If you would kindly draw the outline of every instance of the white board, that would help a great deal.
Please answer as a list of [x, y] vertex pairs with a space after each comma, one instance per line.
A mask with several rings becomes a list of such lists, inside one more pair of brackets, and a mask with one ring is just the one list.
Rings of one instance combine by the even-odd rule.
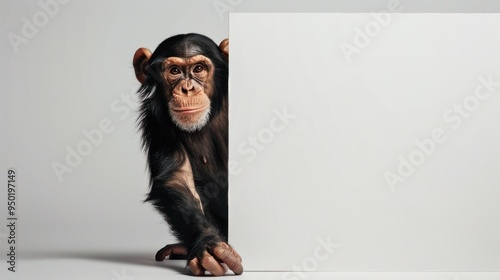
[[[500, 24], [500, 14], [400, 14], [231, 14], [230, 23], [230, 241], [243, 256], [246, 270], [338, 271], [500, 271], [500, 38], [497, 31]], [[283, 276], [288, 279], [302, 276], [297, 272]]]

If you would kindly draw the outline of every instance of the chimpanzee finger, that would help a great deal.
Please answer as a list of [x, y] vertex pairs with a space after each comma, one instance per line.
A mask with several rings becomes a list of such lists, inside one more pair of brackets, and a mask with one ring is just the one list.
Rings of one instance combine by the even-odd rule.
[[187, 256], [186, 254], [178, 254], [172, 253], [169, 255], [169, 259], [172, 260], [185, 260]]
[[205, 270], [209, 271], [212, 275], [217, 276], [221, 276], [225, 274], [226, 270], [222, 265], [222, 264], [217, 261], [208, 251], [204, 251], [203, 256], [201, 262], [201, 264]]
[[228, 245], [231, 252], [237, 257], [240, 262], [242, 262], [242, 259], [240, 255], [229, 245]]
[[232, 248], [229, 247], [229, 245], [224, 246], [225, 244], [223, 245], [219, 245], [214, 248], [213, 251], [214, 256], [220, 261], [226, 264], [235, 274], [239, 275], [243, 273], [243, 267], [241, 262], [241, 258], [238, 254], [234, 254]]
[[169, 244], [158, 251], [155, 257], [156, 261], [163, 261], [166, 257], [170, 255], [179, 256], [185, 256], [187, 255], [187, 251], [185, 247], [181, 245], [177, 244]]
[[241, 263], [242, 261], [242, 259], [240, 255], [235, 251], [233, 247], [228, 244], [224, 242], [222, 242], [218, 244], [218, 246], [222, 246], [230, 250], [230, 252], [236, 256]]
[[198, 258], [193, 258], [190, 262], [189, 260], [188, 266], [191, 271], [193, 275], [198, 276], [202, 276], [205, 274], [205, 270], [201, 265]]

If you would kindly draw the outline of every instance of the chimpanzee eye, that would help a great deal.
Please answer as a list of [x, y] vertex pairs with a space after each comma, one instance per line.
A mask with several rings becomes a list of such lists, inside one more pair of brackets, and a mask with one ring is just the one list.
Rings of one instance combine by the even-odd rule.
[[173, 75], [177, 75], [181, 74], [181, 70], [178, 68], [180, 67], [174, 66], [170, 68], [169, 73]]
[[199, 73], [203, 71], [205, 70], [203, 69], [205, 69], [203, 65], [199, 64], [198, 64], [193, 68], [193, 72], [195, 73]]

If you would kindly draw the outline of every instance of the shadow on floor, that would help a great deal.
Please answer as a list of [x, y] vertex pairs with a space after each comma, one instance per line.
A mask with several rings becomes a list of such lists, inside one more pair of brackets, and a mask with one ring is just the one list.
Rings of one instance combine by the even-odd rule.
[[159, 262], [154, 259], [154, 254], [150, 254], [133, 252], [58, 252], [56, 253], [39, 253], [29, 254], [24, 257], [28, 259], [55, 259], [59, 258], [70, 259], [76, 259], [108, 262], [112, 263], [127, 264], [149, 266], [165, 268], [179, 273], [185, 275], [190, 275], [189, 271], [186, 267], [186, 260], [171, 260], [167, 259], [164, 261]]

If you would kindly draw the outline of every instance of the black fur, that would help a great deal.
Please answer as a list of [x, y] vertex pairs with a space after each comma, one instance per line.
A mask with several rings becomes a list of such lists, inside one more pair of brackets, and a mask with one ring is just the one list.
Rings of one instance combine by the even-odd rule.
[[[152, 203], [168, 223], [173, 233], [188, 250], [188, 260], [199, 255], [206, 249], [222, 241], [227, 242], [227, 178], [228, 114], [227, 104], [228, 94], [228, 66], [226, 58], [212, 40], [200, 34], [183, 34], [168, 38], [159, 45], [145, 66], [146, 79], [139, 91], [142, 99], [138, 122], [142, 132], [142, 144], [147, 155], [150, 174], [150, 192], [146, 200]], [[172, 122], [167, 105], [168, 101], [165, 93], [168, 89], [161, 77], [162, 64], [165, 59], [172, 56], [183, 57], [196, 55], [201, 54], [211, 59], [215, 68], [214, 77], [214, 91], [211, 101], [211, 113], [209, 122], [199, 131], [191, 132], [182, 131]], [[193, 172], [196, 189], [202, 201], [204, 213], [200, 211], [197, 202], [191, 194], [185, 182], [175, 179], [174, 174], [184, 161], [186, 155], [189, 159]]]

